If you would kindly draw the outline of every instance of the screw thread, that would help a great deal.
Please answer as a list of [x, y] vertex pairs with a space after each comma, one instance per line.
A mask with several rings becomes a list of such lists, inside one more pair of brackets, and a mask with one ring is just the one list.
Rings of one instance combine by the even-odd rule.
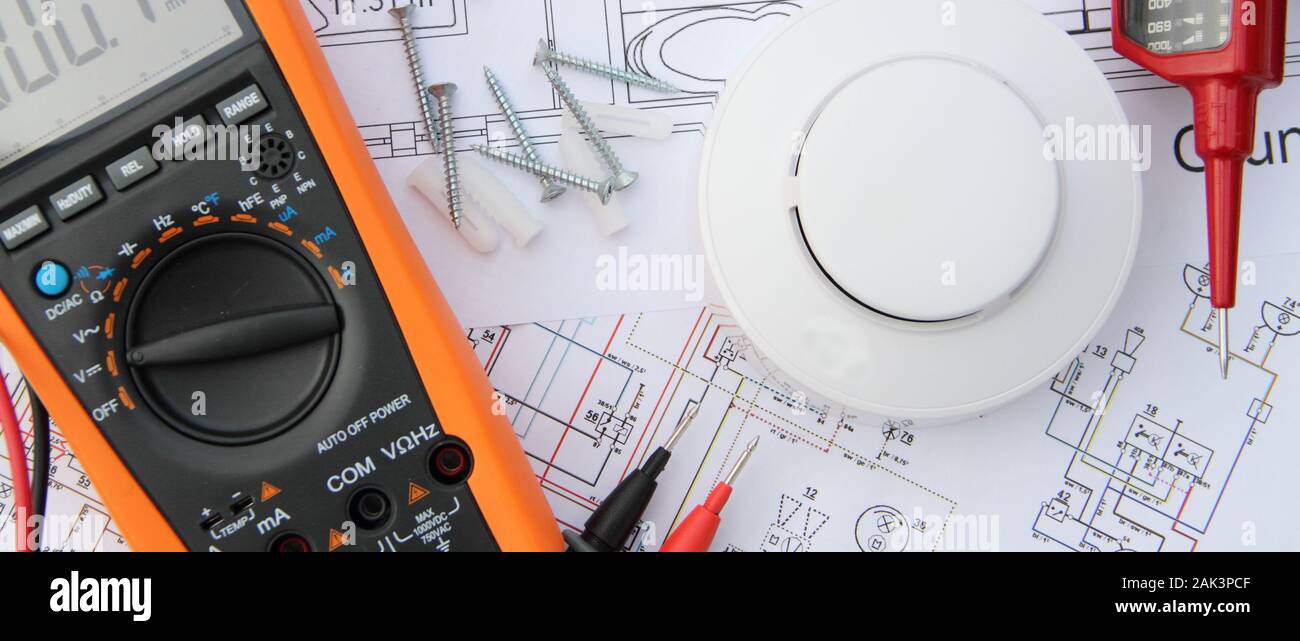
[[453, 224], [458, 230], [461, 225], [463, 207], [461, 190], [453, 138], [454, 134], [454, 126], [451, 108], [450, 97], [445, 94], [437, 97], [436, 103], [438, 121], [441, 125], [441, 135], [443, 142], [443, 158], [447, 200]]
[[601, 182], [537, 161], [531, 160], [522, 155], [499, 149], [491, 148], [480, 145], [474, 145], [472, 149], [484, 156], [504, 164], [533, 174], [540, 177], [547, 177], [578, 189], [598, 194], [608, 191], [609, 187], [608, 181]]
[[[489, 68], [485, 67], [484, 71], [486, 80], [489, 87], [522, 150], [525, 157], [534, 162], [541, 163], [540, 157], [534, 145], [528, 136], [522, 122], [519, 118], [501, 84], [495, 75]], [[560, 194], [553, 178], [545, 177], [539, 177], [545, 190], [544, 200], [554, 198]]]
[[680, 93], [679, 89], [671, 84], [653, 77], [582, 58], [550, 49], [550, 59], [559, 64], [571, 67], [597, 75], [608, 77], [632, 84], [667, 93]]
[[439, 147], [438, 137], [438, 127], [433, 108], [425, 89], [424, 75], [422, 65], [417, 48], [412, 24], [409, 17], [410, 4], [402, 8], [389, 11], [398, 19], [403, 41], [404, 56], [411, 72], [423, 120], [426, 127], [430, 143], [436, 151]]
[[597, 152], [608, 167], [616, 174], [624, 174], [625, 170], [620, 160], [608, 142], [600, 132], [588, 113], [559, 74], [553, 68], [542, 66], [543, 70], [563, 102], [569, 109]]

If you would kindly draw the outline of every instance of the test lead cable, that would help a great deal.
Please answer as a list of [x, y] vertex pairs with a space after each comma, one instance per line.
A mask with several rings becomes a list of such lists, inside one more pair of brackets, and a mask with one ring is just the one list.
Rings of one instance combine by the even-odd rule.
[[28, 552], [29, 530], [32, 513], [32, 500], [25, 452], [23, 446], [19, 423], [8, 387], [8, 381], [0, 368], [0, 421], [10, 466], [11, 484], [13, 488], [15, 523], [15, 549], [20, 552]]
[[687, 410], [665, 444], [654, 451], [641, 468], [631, 471], [595, 510], [585, 523], [582, 533], [565, 530], [563, 536], [570, 552], [612, 552], [620, 550], [639, 522], [657, 487], [657, 478], [665, 468], [675, 447], [698, 413], [698, 403]]
[[34, 526], [33, 551], [40, 552], [43, 533], [43, 524], [46, 516], [48, 488], [51, 467], [50, 420], [48, 411], [28, 381], [27, 386], [32, 417], [33, 451], [31, 489], [32, 513], [36, 518]]
[[723, 481], [715, 486], [703, 504], [697, 506], [692, 511], [672, 533], [660, 549], [661, 552], [707, 552], [721, 523], [721, 512], [731, 496], [735, 482], [756, 449], [760, 438], [756, 436], [748, 443]]

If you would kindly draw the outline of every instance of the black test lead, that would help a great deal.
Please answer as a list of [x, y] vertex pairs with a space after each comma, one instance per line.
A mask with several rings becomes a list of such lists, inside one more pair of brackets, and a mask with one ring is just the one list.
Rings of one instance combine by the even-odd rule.
[[687, 410], [665, 444], [654, 451], [641, 468], [631, 471], [595, 510], [585, 523], [581, 534], [567, 529], [562, 536], [572, 552], [612, 552], [620, 550], [640, 520], [657, 487], [657, 478], [664, 470], [671, 456], [672, 451], [696, 416], [699, 405], [694, 405]]

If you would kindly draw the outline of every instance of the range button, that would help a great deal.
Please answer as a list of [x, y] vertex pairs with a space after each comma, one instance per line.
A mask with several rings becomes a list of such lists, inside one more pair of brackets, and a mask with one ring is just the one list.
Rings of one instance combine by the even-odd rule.
[[222, 100], [216, 105], [216, 109], [220, 114], [224, 123], [228, 125], [238, 125], [248, 120], [269, 107], [259, 86], [255, 84], [246, 87], [237, 93]]

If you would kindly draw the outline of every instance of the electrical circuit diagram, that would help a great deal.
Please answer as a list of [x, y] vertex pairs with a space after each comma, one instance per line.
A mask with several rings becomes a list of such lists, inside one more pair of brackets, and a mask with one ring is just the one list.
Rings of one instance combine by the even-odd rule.
[[[719, 481], [745, 443], [756, 434], [764, 439], [755, 460], [771, 457], [767, 469], [776, 472], [782, 459], [788, 460], [789, 470], [763, 476], [760, 489], [738, 494], [728, 509], [754, 516], [738, 529], [725, 522], [718, 539], [721, 547], [736, 550], [804, 551], [841, 548], [853, 542], [852, 518], [833, 517], [830, 506], [856, 495], [855, 487], [879, 487], [897, 501], [928, 514], [948, 515], [956, 506], [952, 500], [907, 475], [904, 455], [895, 456], [897, 470], [883, 465], [883, 442], [904, 438], [902, 427], [870, 423], [852, 412], [813, 402], [767, 370], [724, 309], [710, 308], [470, 330], [468, 337], [485, 367], [563, 527], [578, 529], [603, 496], [664, 440], [689, 407], [700, 406], [695, 422], [678, 445], [670, 469], [660, 481], [659, 497], [646, 517], [653, 531], [663, 536]], [[914, 528], [912, 521], [900, 515], [895, 528]], [[827, 474], [810, 476], [801, 473], [822, 466]], [[832, 528], [841, 519], [847, 529]]]
[[[1244, 344], [1232, 351], [1230, 380], [1215, 386], [1210, 379], [1195, 387], [1209, 398], [1160, 392], [1133, 392], [1128, 381], [1148, 365], [1142, 349], [1147, 337], [1143, 327], [1128, 328], [1120, 345], [1098, 345], [1074, 361], [1052, 381], [1051, 389], [1060, 399], [1047, 428], [1047, 435], [1072, 451], [1061, 489], [1044, 503], [1032, 527], [1035, 535], [1074, 550], [1195, 550], [1205, 534], [1246, 451], [1268, 429], [1280, 375], [1269, 366], [1270, 357], [1284, 340], [1300, 331], [1295, 318], [1297, 302], [1288, 297], [1258, 303], [1259, 316]], [[1216, 319], [1208, 300], [1208, 274], [1201, 267], [1186, 265], [1182, 275], [1191, 300], [1174, 338], [1185, 344], [1178, 354], [1191, 375], [1207, 350], [1217, 351]], [[1098, 389], [1090, 399], [1078, 398], [1079, 390]], [[1155, 366], [1167, 369], [1169, 356], [1161, 354], [1166, 361]]]
[[1267, 507], [1279, 497], [1263, 468], [1286, 464], [1284, 451], [1300, 444], [1300, 436], [1278, 417], [1293, 405], [1298, 391], [1282, 382], [1282, 367], [1295, 368], [1300, 348], [1286, 345], [1300, 330], [1300, 302], [1287, 293], [1287, 277], [1300, 272], [1300, 255], [1256, 259], [1247, 264], [1260, 275], [1241, 298], [1259, 312], [1257, 323], [1235, 334], [1230, 380], [1218, 380], [1212, 311], [1207, 301], [1205, 269], [1194, 265], [1140, 269], [1115, 318], [1094, 342], [1037, 393], [991, 415], [953, 425], [920, 427], [905, 419], [874, 419], [810, 398], [757, 354], [724, 309], [716, 307], [471, 330], [467, 334], [490, 377], [563, 527], [578, 528], [605, 494], [663, 440], [688, 407], [700, 406], [696, 422], [679, 445], [643, 527], [628, 549], [654, 549], [646, 532], [664, 536], [719, 478], [742, 443], [758, 434], [764, 441], [750, 466], [761, 467], [737, 488], [715, 548], [734, 551], [1063, 549], [1087, 551], [1241, 549], [1241, 528], [1272, 531], [1277, 547], [1295, 546], [1293, 513]]

